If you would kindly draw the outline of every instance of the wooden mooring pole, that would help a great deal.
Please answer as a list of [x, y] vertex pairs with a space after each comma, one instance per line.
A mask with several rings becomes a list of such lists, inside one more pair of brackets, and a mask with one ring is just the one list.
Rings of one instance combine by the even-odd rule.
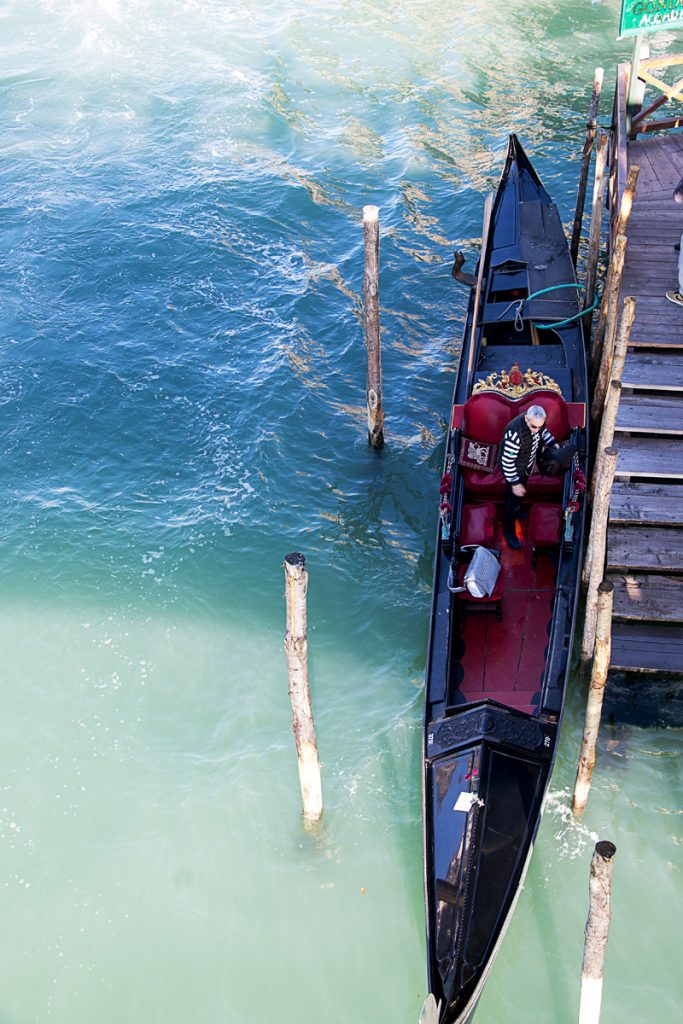
[[585, 930], [585, 936], [579, 1014], [579, 1024], [598, 1024], [600, 1016], [605, 956], [611, 917], [611, 887], [613, 860], [616, 853], [616, 846], [608, 841], [600, 841], [596, 844], [591, 864], [589, 886], [589, 912]]
[[363, 208], [364, 252], [364, 282], [363, 286], [365, 321], [365, 335], [367, 359], [366, 393], [369, 443], [373, 448], [380, 449], [384, 442], [384, 416], [382, 404], [382, 383], [379, 304], [379, 211], [377, 206], [368, 205]]
[[604, 451], [604, 467], [594, 501], [589, 540], [584, 564], [583, 581], [587, 588], [584, 628], [581, 655], [581, 670], [585, 672], [593, 656], [596, 631], [598, 586], [603, 577], [606, 551], [607, 525], [611, 492], [619, 451], [615, 448], [609, 448]]
[[608, 674], [611, 652], [611, 626], [614, 584], [609, 580], [603, 580], [598, 588], [596, 635], [592, 670], [587, 702], [585, 721], [581, 751], [573, 795], [572, 808], [575, 814], [580, 815], [585, 809], [589, 793], [592, 774], [596, 759], [596, 749], [601, 717], [604, 692]]
[[573, 263], [575, 267], [577, 262], [589, 168], [592, 150], [596, 132], [597, 115], [604, 76], [604, 68], [598, 67], [595, 71], [592, 95], [582, 156], [582, 160], [577, 195], [577, 200], [571, 240], [570, 250]]
[[284, 562], [286, 585], [286, 628], [285, 645], [289, 682], [289, 693], [292, 710], [292, 724], [296, 745], [304, 822], [308, 824], [315, 824], [320, 821], [323, 811], [320, 765], [313, 720], [308, 672], [307, 647], [307, 616], [306, 601], [308, 578], [304, 554], [294, 552], [286, 555]]
[[[605, 188], [607, 183], [606, 168], [609, 138], [608, 133], [601, 133], [598, 139], [596, 150], [595, 177], [589, 237], [589, 248], [586, 269], [586, 279], [584, 303], [584, 310], [589, 309], [593, 304], [595, 297], [595, 291], [600, 245]], [[584, 327], [588, 343], [592, 318], [588, 318]]]
[[[594, 382], [605, 348], [611, 355], [618, 316], [618, 301], [621, 284], [626, 243], [626, 234], [639, 174], [639, 167], [633, 164], [629, 169], [626, 184], [622, 198], [613, 234], [613, 246], [594, 339], [592, 345], [590, 367], [590, 379]], [[610, 345], [605, 345], [605, 336], [607, 332], [610, 339]]]
[[617, 336], [613, 352], [607, 352], [609, 331], [605, 336], [605, 347], [603, 351], [591, 409], [591, 415], [594, 422], [598, 423], [602, 411], [601, 404], [607, 402], [608, 383], [611, 378], [621, 380], [623, 373], [630, 338], [630, 334], [635, 317], [636, 301], [634, 297], [628, 295], [624, 300]]
[[[612, 255], [601, 312], [593, 343], [590, 364], [590, 378], [595, 384], [594, 397], [598, 392], [597, 381], [611, 358], [619, 315], [618, 303], [626, 251], [627, 241], [626, 236], [622, 234], [617, 237]], [[605, 399], [603, 390], [600, 406]], [[593, 406], [595, 408], [595, 396]]]

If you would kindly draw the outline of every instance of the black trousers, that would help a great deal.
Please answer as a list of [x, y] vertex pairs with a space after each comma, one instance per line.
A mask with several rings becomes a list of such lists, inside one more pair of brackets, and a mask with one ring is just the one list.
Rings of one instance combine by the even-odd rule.
[[[524, 500], [524, 496], [521, 497], [514, 494], [510, 483], [507, 483], [507, 496], [504, 508], [504, 531], [513, 534], [515, 533], [515, 524]], [[519, 481], [525, 486], [527, 481]]]

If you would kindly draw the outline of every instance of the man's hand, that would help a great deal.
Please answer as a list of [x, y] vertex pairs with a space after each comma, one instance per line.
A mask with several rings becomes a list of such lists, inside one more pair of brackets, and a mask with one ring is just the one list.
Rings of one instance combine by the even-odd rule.
[[514, 495], [518, 497], [522, 497], [526, 494], [526, 490], [525, 486], [520, 483], [512, 485], [512, 490]]

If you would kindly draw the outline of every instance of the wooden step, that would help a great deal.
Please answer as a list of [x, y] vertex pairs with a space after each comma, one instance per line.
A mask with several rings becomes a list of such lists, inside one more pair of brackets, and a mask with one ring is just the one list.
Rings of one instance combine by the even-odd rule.
[[683, 444], [676, 438], [659, 439], [646, 437], [621, 436], [614, 442], [619, 451], [615, 479], [642, 477], [658, 479], [683, 480]]
[[607, 547], [607, 571], [612, 572], [622, 570], [668, 573], [683, 573], [683, 530], [648, 526], [619, 526], [611, 525], [608, 530]]
[[624, 623], [614, 622], [612, 629], [610, 670], [616, 670], [654, 673], [670, 673], [683, 676], [683, 626], [671, 625], [656, 625], [644, 623]]
[[634, 351], [628, 353], [622, 377], [623, 387], [639, 391], [644, 390], [676, 392], [683, 392], [683, 355], [651, 353], [643, 353]]
[[670, 526], [683, 525], [683, 484], [649, 484], [645, 483], [616, 481], [613, 486], [610, 501], [609, 519], [610, 523]]
[[[641, 395], [622, 394], [619, 405], [616, 428], [616, 432], [627, 432], [631, 431], [661, 435], [683, 435], [683, 397], [650, 396], [646, 399]], [[620, 442], [614, 441], [617, 446]]]
[[621, 620], [672, 623], [683, 623], [683, 576], [632, 573], [620, 574], [613, 573], [607, 577], [614, 583], [614, 593], [613, 616]]
[[667, 351], [683, 349], [683, 333], [672, 333], [666, 326], [656, 322], [640, 322], [636, 327], [635, 323], [629, 339], [629, 345], [634, 348], [644, 348], [648, 349], [657, 348], [663, 351]]

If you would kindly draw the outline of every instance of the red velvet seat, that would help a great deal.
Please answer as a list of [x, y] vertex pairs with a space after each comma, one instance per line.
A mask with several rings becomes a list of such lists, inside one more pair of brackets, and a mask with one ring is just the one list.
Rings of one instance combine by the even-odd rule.
[[495, 538], [496, 517], [495, 506], [492, 502], [486, 502], [479, 504], [464, 504], [462, 508], [459, 544], [463, 546], [476, 544], [488, 547], [493, 545]]
[[[486, 392], [470, 397], [462, 408], [462, 431], [466, 437], [483, 442], [500, 445], [504, 430], [509, 421], [525, 411], [532, 405], [541, 405], [547, 413], [546, 425], [557, 441], [564, 441], [569, 435], [571, 430], [568, 409], [564, 399], [553, 391], [540, 390], [515, 401], [497, 393]], [[464, 468], [463, 473], [466, 492], [475, 496], [502, 500], [507, 492], [505, 481], [501, 471], [497, 466], [493, 472], [483, 472], [470, 468]], [[547, 477], [534, 471], [529, 480], [527, 486], [530, 495], [555, 497], [563, 491], [563, 477]]]
[[[478, 498], [490, 498], [494, 500], [501, 500], [506, 497], [507, 489], [504, 476], [497, 466], [493, 473], [482, 473], [470, 468], [463, 469], [463, 473], [466, 492]], [[564, 481], [562, 476], [550, 477], [534, 472], [527, 482], [527, 488], [531, 496], [553, 497], [561, 495]]]
[[560, 504], [534, 503], [531, 508], [529, 519], [529, 527], [528, 536], [532, 549], [532, 567], [536, 562], [536, 557], [539, 550], [553, 550], [560, 546], [563, 526], [563, 511]]
[[[502, 601], [504, 594], [504, 573], [500, 571], [492, 594], [482, 598], [473, 597], [466, 589], [456, 595], [460, 602], [456, 607], [461, 616], [467, 611], [495, 612], [498, 621], [502, 622]], [[464, 586], [464, 578], [468, 565], [466, 563], [460, 566], [458, 574], [458, 586]]]

